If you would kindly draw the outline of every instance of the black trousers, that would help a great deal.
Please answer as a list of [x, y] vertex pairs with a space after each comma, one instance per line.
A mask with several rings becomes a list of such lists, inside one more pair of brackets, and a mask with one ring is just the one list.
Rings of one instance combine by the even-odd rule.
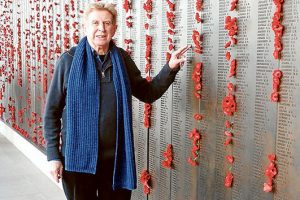
[[113, 168], [114, 164], [113, 160], [108, 160], [99, 162], [98, 161], [96, 174], [89, 174], [85, 173], [71, 172], [64, 170], [62, 180], [63, 188], [66, 196], [68, 200], [126, 200], [130, 200], [131, 196], [131, 191], [124, 189], [112, 190]]

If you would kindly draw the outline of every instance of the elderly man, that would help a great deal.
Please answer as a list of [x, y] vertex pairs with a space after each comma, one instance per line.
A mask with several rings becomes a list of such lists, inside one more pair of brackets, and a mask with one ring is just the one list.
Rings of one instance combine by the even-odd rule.
[[117, 28], [116, 20], [117, 12], [112, 4], [98, 3], [92, 3], [87, 8], [84, 15], [84, 26], [86, 37], [82, 38], [77, 46], [64, 53], [57, 62], [53, 79], [48, 93], [44, 118], [44, 132], [47, 145], [47, 157], [50, 165], [53, 178], [58, 182], [62, 177], [63, 186], [67, 199], [85, 200], [102, 199], [130, 199], [132, 190], [136, 188], [136, 173], [133, 141], [132, 118], [132, 109], [131, 105], [132, 95], [144, 102], [152, 103], [163, 95], [174, 80], [180, 64], [186, 60], [182, 55], [189, 47], [184, 47], [173, 53], [169, 62], [165, 65], [157, 76], [150, 82], [143, 78], [135, 63], [123, 49], [117, 47], [112, 41]]

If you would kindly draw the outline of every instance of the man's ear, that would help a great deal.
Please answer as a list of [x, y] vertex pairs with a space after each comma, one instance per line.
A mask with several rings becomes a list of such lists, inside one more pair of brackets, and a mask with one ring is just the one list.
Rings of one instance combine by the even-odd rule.
[[116, 23], [114, 33], [114, 36], [117, 30], [118, 26], [118, 25]]
[[86, 19], [82, 19], [82, 29], [84, 34], [86, 34], [87, 28], [87, 20]]
[[83, 33], [86, 34], [86, 26], [84, 22], [82, 25], [82, 27]]

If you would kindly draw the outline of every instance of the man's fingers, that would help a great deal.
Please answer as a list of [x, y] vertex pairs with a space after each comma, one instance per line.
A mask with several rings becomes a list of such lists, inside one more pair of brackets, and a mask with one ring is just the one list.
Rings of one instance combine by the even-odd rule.
[[179, 63], [182, 67], [183, 63], [181, 63], [186, 61], [185, 55], [184, 57], [184, 54], [188, 49], [192, 47], [191, 45], [187, 45], [185, 46], [181, 48], [180, 48], [172, 53], [171, 59], [169, 61], [169, 65], [171, 69], [173, 69], [179, 65]]
[[176, 56], [180, 54], [182, 53], [180, 52], [183, 52], [187, 47], [188, 46], [183, 46], [185, 47], [182, 47], [175, 51], [174, 54]]
[[54, 178], [57, 183], [59, 183], [59, 177], [57, 176]]
[[188, 49], [192, 47], [192, 45], [187, 45], [180, 53], [180, 55], [183, 55]]
[[59, 171], [59, 175], [61, 179], [63, 175], [63, 166], [61, 166]]
[[58, 171], [51, 171], [51, 174], [54, 180], [58, 183], [59, 183], [59, 176], [57, 175], [59, 175]]
[[183, 47], [174, 52], [174, 55], [177, 57], [183, 55], [190, 47], [191, 49], [191, 45], [187, 45]]
[[61, 161], [52, 160], [54, 161], [50, 161], [50, 173], [55, 181], [58, 183], [59, 183], [59, 180], [62, 176], [63, 169], [63, 165], [62, 165]]
[[186, 60], [185, 56], [184, 58], [182, 58], [178, 59], [178, 61], [180, 64], [180, 66], [183, 66]]

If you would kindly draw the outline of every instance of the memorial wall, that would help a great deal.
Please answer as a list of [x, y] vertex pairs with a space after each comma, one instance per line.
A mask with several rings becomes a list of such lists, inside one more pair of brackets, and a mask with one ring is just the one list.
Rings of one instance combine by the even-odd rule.
[[[133, 122], [138, 181], [138, 188], [132, 193], [132, 199], [174, 200], [215, 199], [295, 200], [300, 199], [300, 73], [300, 0], [228, 0], [224, 1], [208, 0], [145, 0], [141, 1], [129, 0], [114, 0], [118, 11], [118, 30], [115, 37], [115, 42], [129, 53], [141, 71], [144, 78], [150, 79], [156, 75], [167, 61], [173, 51], [187, 44], [191, 44], [192, 48], [186, 52], [187, 61], [181, 68], [174, 83], [162, 97], [153, 104], [145, 104], [133, 98]], [[81, 16], [89, 1], [60, 0], [2, 0], [0, 4], [0, 119], [12, 128], [40, 150], [45, 151], [42, 120], [47, 92], [55, 69], [55, 63], [62, 53], [78, 43], [83, 34], [81, 22]]]

